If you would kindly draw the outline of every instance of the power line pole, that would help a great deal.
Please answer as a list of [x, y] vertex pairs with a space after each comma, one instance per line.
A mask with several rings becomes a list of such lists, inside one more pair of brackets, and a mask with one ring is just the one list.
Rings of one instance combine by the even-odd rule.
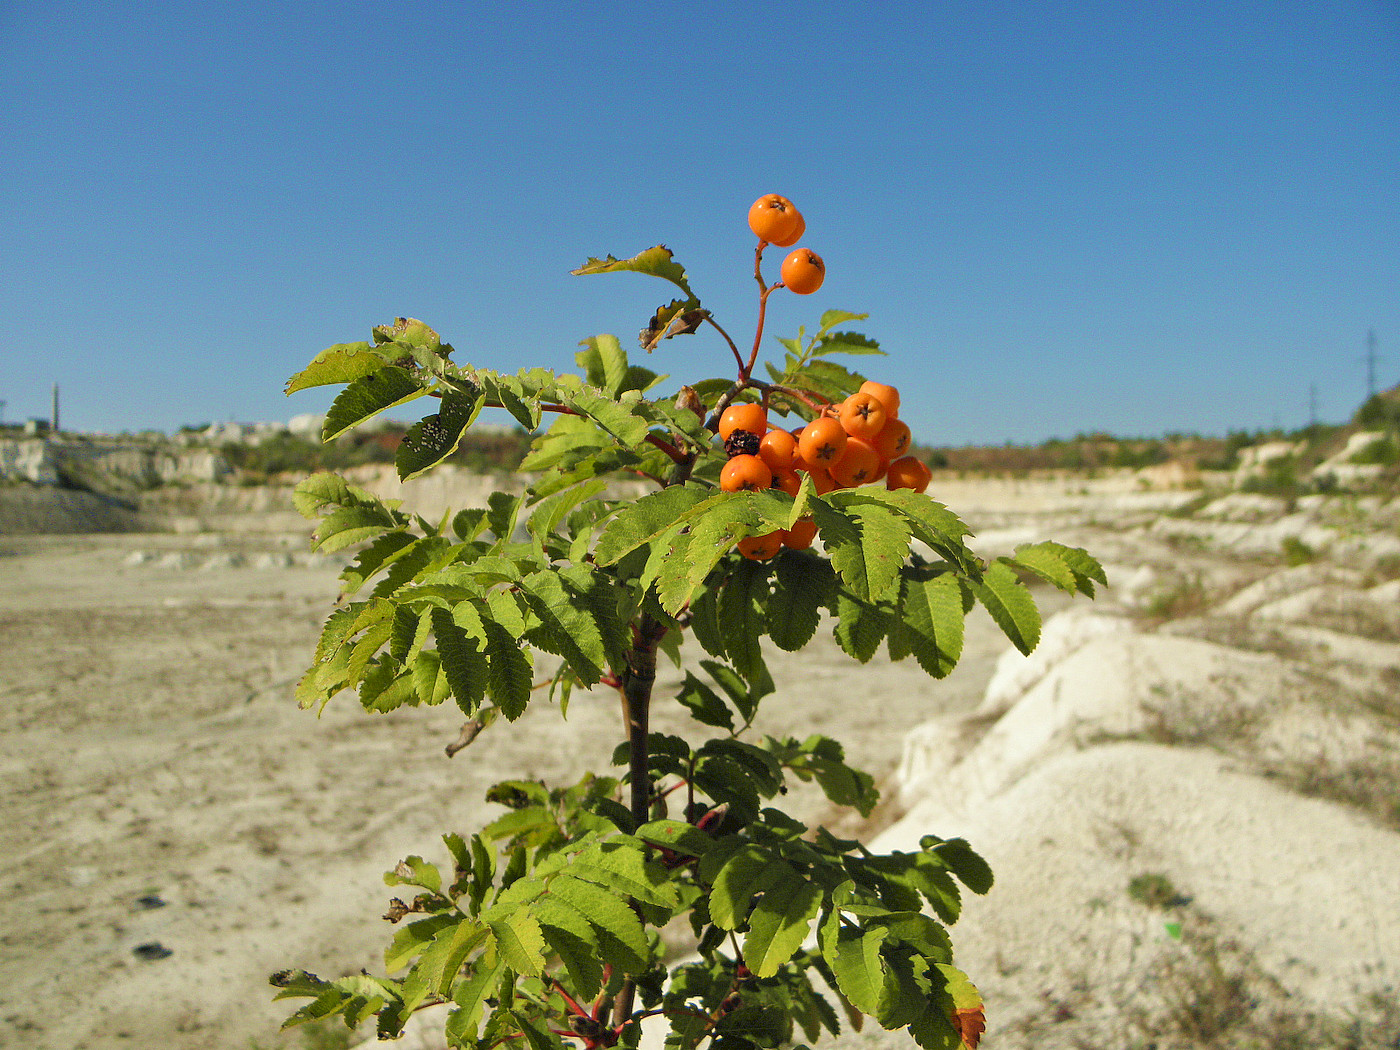
[[1309, 424], [1310, 428], [1317, 426], [1318, 420], [1318, 404], [1317, 387], [1314, 382], [1310, 387], [1309, 412]]

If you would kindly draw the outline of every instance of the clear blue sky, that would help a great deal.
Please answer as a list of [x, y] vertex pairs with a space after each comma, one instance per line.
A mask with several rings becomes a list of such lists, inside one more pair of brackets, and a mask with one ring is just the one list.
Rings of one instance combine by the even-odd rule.
[[[1366, 332], [1376, 330], [1380, 387], [1400, 380], [1400, 1], [1268, 0], [758, 4], [84, 2], [0, 0], [0, 112], [3, 118], [0, 392], [6, 421], [47, 414], [51, 384], [61, 383], [65, 427], [110, 432], [223, 420], [282, 419], [328, 406], [331, 387], [283, 397], [282, 381], [327, 344], [357, 339], [399, 314], [425, 319], [457, 347], [457, 360], [508, 371], [533, 364], [571, 371], [578, 340], [605, 331], [631, 340], [672, 286], [641, 276], [569, 277], [588, 256], [670, 245], [706, 304], [741, 342], [751, 337], [756, 304], [745, 210], [760, 193], [781, 192], [799, 204], [829, 276], [817, 295], [772, 300], [768, 332], [787, 336], [829, 307], [870, 313], [864, 327], [892, 356], [852, 362], [901, 387], [916, 439], [927, 444], [1024, 442], [1100, 429], [1125, 435], [1305, 425], [1314, 384], [1322, 420], [1343, 420], [1365, 396]], [[679, 381], [729, 371], [729, 353], [712, 333], [670, 341], [647, 363]]]

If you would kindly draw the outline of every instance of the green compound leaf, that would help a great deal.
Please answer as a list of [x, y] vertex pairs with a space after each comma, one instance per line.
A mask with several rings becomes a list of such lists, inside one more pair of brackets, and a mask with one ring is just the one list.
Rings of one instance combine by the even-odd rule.
[[[813, 357], [837, 353], [853, 355], [885, 355], [878, 342], [855, 332], [838, 332], [820, 339], [816, 344], [812, 352]], [[863, 319], [865, 315], [850, 315], [850, 319]]]
[[634, 503], [624, 506], [606, 525], [594, 553], [595, 563], [604, 566], [613, 564], [629, 552], [656, 539], [673, 528], [681, 517], [711, 496], [712, 490], [699, 485], [687, 484], [683, 486], [673, 486], [643, 497]]
[[487, 657], [478, 639], [470, 636], [446, 609], [432, 608], [431, 616], [442, 672], [458, 706], [467, 717], [473, 716], [484, 698], [488, 677]]
[[404, 985], [405, 1003], [410, 1011], [430, 994], [448, 996], [459, 971], [469, 955], [488, 940], [490, 932], [473, 919], [463, 919], [457, 923], [440, 931], [419, 959]]
[[706, 761], [712, 756], [723, 756], [743, 768], [748, 778], [762, 797], [770, 798], [778, 792], [783, 782], [782, 768], [777, 758], [770, 751], [741, 740], [716, 738], [708, 741], [695, 753]]
[[458, 1009], [448, 1015], [445, 1031], [449, 1038], [457, 1040], [456, 1045], [469, 1045], [476, 1040], [486, 1000], [497, 987], [506, 971], [506, 964], [498, 953], [493, 964], [488, 965], [479, 958], [469, 977], [456, 985], [452, 992], [452, 999]]
[[595, 845], [577, 855], [570, 873], [578, 878], [597, 883], [622, 896], [665, 909], [675, 909], [679, 903], [675, 887], [671, 884], [667, 870], [657, 862], [648, 858], [639, 843], [625, 844], [616, 840]]
[[792, 739], [781, 741], [764, 737], [763, 746], [773, 751], [799, 778], [806, 780], [814, 777], [828, 798], [839, 805], [856, 808], [863, 816], [869, 816], [880, 796], [871, 774], [852, 768], [846, 764], [844, 749], [838, 741], [815, 733], [800, 743]]
[[[329, 507], [339, 507], [364, 505], [385, 506], [375, 497], [365, 490], [350, 485], [340, 476], [331, 472], [317, 472], [298, 483], [293, 492], [293, 505], [304, 518], [313, 519]], [[397, 501], [393, 501], [389, 506], [398, 507]]]
[[397, 865], [394, 871], [385, 873], [384, 881], [387, 886], [404, 885], [412, 885], [426, 889], [435, 894], [441, 891], [442, 882], [440, 873], [436, 866], [425, 861], [420, 857], [414, 855], [408, 857]]
[[542, 973], [547, 951], [547, 946], [538, 922], [528, 914], [517, 911], [489, 922], [490, 930], [495, 939], [496, 946], [507, 966], [517, 973], [538, 976]]
[[1039, 639], [1041, 622], [1039, 613], [1032, 596], [1013, 570], [1005, 562], [997, 561], [990, 566], [980, 580], [969, 580], [968, 585], [976, 599], [981, 603], [1014, 646], [1024, 654], [1029, 654], [1035, 647]]
[[457, 926], [459, 921], [449, 914], [439, 914], [407, 924], [396, 932], [392, 942], [385, 954], [385, 965], [388, 972], [392, 973], [405, 967], [431, 943], [440, 931], [449, 926]]
[[754, 896], [782, 883], [790, 881], [801, 881], [801, 877], [792, 866], [763, 847], [750, 843], [732, 853], [714, 878], [709, 899], [710, 916], [713, 923], [721, 929], [733, 931], [739, 928], [747, 919]]
[[605, 334], [584, 341], [580, 345], [585, 348], [576, 354], [576, 363], [585, 370], [586, 379], [589, 384], [605, 392], [610, 398], [615, 398], [623, 391], [629, 368], [626, 353], [616, 336]]
[[[668, 534], [662, 538], [670, 546], [655, 564], [655, 576], [658, 596], [664, 609], [673, 616], [691, 599], [704, 580], [738, 540], [748, 535], [767, 533], [785, 527], [790, 503], [784, 494], [769, 492], [718, 493], [684, 514], [680, 527], [689, 531], [672, 538]], [[760, 570], [766, 580], [766, 567]], [[643, 583], [650, 578], [644, 573]]]
[[275, 999], [315, 996], [314, 1001], [296, 1012], [281, 1025], [282, 1029], [344, 1013], [347, 1025], [353, 1027], [400, 997], [395, 982], [359, 975], [341, 978], [329, 983], [303, 971], [274, 974], [272, 981], [280, 989]]
[[637, 914], [627, 902], [595, 883], [578, 878], [571, 872], [554, 877], [549, 884], [549, 894], [567, 903], [586, 917], [595, 930], [606, 955], [611, 958], [620, 953], [623, 971], [637, 973], [646, 969], [650, 953], [646, 932]]
[[636, 830], [635, 837], [654, 846], [662, 847], [687, 856], [696, 857], [704, 856], [714, 845], [714, 839], [707, 833], [686, 822], [667, 819], [662, 819], [645, 824]]
[[936, 678], [943, 678], [952, 671], [961, 655], [964, 636], [963, 584], [951, 573], [941, 573], [931, 577], [909, 574], [903, 578], [897, 617], [893, 618], [890, 639], [890, 657], [896, 660], [911, 652], [925, 672]]
[[822, 609], [831, 605], [836, 591], [836, 579], [829, 563], [810, 551], [785, 551], [775, 562], [774, 585], [766, 607], [768, 633], [774, 644], [783, 651], [797, 652], [810, 641], [819, 625]]
[[382, 506], [347, 506], [322, 518], [314, 533], [314, 549], [323, 553], [331, 553], [375, 537], [387, 531], [403, 528], [400, 518]]
[[[529, 452], [520, 464], [520, 471], [537, 472], [570, 469], [589, 457], [612, 447], [615, 443], [611, 435], [598, 429], [591, 420], [574, 415], [562, 415], [555, 419], [544, 433], [536, 437]], [[538, 492], [538, 482], [533, 488]]]
[[322, 428], [322, 441], [327, 442], [387, 409], [413, 400], [427, 393], [422, 382], [407, 370], [390, 366], [357, 379], [336, 397], [328, 412]]
[[287, 379], [284, 392], [289, 395], [301, 390], [320, 385], [350, 383], [394, 363], [405, 355], [402, 348], [392, 346], [384, 347], [372, 346], [368, 341], [332, 345], [321, 352], [302, 371]]
[[817, 916], [822, 900], [822, 890], [789, 868], [791, 875], [767, 889], [749, 916], [749, 931], [743, 943], [743, 956], [746, 964], [758, 978], [772, 977], [792, 958], [810, 933], [812, 920]]
[[759, 811], [760, 799], [758, 791], [744, 766], [723, 755], [710, 755], [700, 760], [689, 778], [696, 788], [716, 803], [728, 805], [731, 815], [742, 823], [747, 823], [755, 819]]
[[970, 533], [966, 524], [943, 505], [922, 494], [905, 489], [887, 490], [867, 486], [830, 494], [838, 505], [872, 504], [882, 506], [897, 514], [903, 521], [913, 537], [925, 544], [951, 564], [975, 576], [981, 572], [981, 565], [967, 549], [962, 539]]
[[1090, 597], [1094, 596], [1094, 582], [1106, 584], [1107, 580], [1101, 565], [1083, 549], [1069, 547], [1050, 541], [1022, 545], [1016, 548], [1012, 557], [997, 559], [1036, 575], [1069, 594], [1082, 593]]
[[527, 651], [520, 648], [517, 639], [496, 620], [485, 620], [484, 624], [490, 658], [487, 693], [508, 720], [513, 721], [521, 716], [529, 702], [532, 682], [532, 661]]
[[883, 609], [867, 602], [858, 601], [845, 592], [838, 594], [836, 603], [837, 621], [834, 630], [834, 636], [845, 653], [862, 664], [869, 662], [885, 636], [889, 620]]
[[566, 589], [557, 571], [542, 570], [520, 580], [520, 590], [531, 610], [541, 622], [531, 636], [539, 647], [563, 657], [585, 686], [592, 686], [598, 682], [607, 663], [607, 651], [599, 624], [583, 600]]
[[443, 347], [438, 333], [427, 324], [418, 319], [398, 317], [393, 324], [379, 325], [372, 330], [372, 335], [377, 345], [392, 342], [408, 348], [423, 349], [436, 352]]
[[415, 542], [415, 536], [405, 531], [395, 531], [383, 535], [364, 548], [352, 563], [340, 575], [343, 585], [343, 592], [347, 595], [354, 595], [370, 579], [398, 557]]
[[727, 655], [732, 666], [748, 683], [755, 684], [767, 682], [768, 674], [762, 656], [760, 640], [766, 626], [764, 611], [768, 595], [768, 568], [758, 562], [743, 560], [730, 573], [719, 596], [718, 613], [719, 621], [724, 627]]
[[539, 923], [548, 946], [557, 954], [567, 970], [573, 983], [575, 995], [581, 998], [590, 998], [596, 995], [602, 983], [602, 949], [594, 929], [582, 912], [557, 896], [548, 896], [535, 905], [532, 914]]
[[419, 653], [412, 663], [410, 671], [413, 685], [419, 704], [433, 706], [439, 705], [452, 695], [450, 684], [442, 667], [441, 656], [437, 651], [428, 651]]
[[877, 504], [843, 499], [839, 491], [822, 498], [812, 498], [808, 506], [819, 529], [832, 564], [842, 581], [859, 600], [869, 602], [880, 601], [894, 587], [909, 549], [909, 532], [907, 526], [890, 510]]
[[401, 482], [421, 475], [451, 455], [456, 449], [465, 431], [475, 419], [484, 403], [484, 394], [478, 389], [470, 396], [455, 392], [444, 393], [439, 411], [414, 424], [404, 435], [396, 455], [396, 467]]
[[866, 930], [842, 925], [838, 911], [833, 909], [821, 928], [819, 940], [823, 955], [832, 971], [841, 994], [866, 1015], [877, 1016], [880, 1010], [885, 986], [885, 975], [880, 948], [889, 932], [881, 928]]
[[689, 709], [693, 718], [702, 724], [733, 732], [734, 727], [732, 715], [727, 705], [714, 691], [691, 672], [687, 672], [685, 681], [676, 698], [682, 705]]
[[625, 447], [630, 449], [643, 443], [646, 439], [649, 429], [649, 422], [641, 416], [634, 413], [628, 405], [622, 404], [592, 389], [585, 388], [566, 394], [563, 399], [566, 404], [575, 409]]
[[975, 893], [984, 895], [992, 889], [994, 878], [991, 868], [983, 858], [973, 850], [965, 839], [957, 838], [944, 841], [934, 836], [926, 836], [921, 842], [921, 847], [937, 859]]
[[417, 692], [411, 673], [403, 671], [399, 662], [386, 657], [379, 663], [371, 667], [364, 677], [359, 694], [360, 701], [367, 711], [385, 713], [396, 709], [406, 703], [414, 703], [417, 699]]
[[581, 267], [572, 271], [571, 275], [586, 275], [630, 271], [658, 277], [670, 281], [682, 290], [688, 298], [698, 303], [698, 299], [690, 288], [684, 268], [674, 261], [672, 252], [662, 244], [648, 249], [629, 259], [620, 260], [610, 255], [603, 259], [591, 258]]
[[[542, 541], [555, 533], [580, 505], [591, 501], [607, 488], [608, 482], [606, 478], [597, 478], [563, 490], [540, 500], [533, 505], [527, 520], [527, 528], [531, 535]], [[594, 507], [603, 508], [605, 504], [593, 504]]]
[[333, 551], [374, 537], [387, 531], [402, 529], [407, 523], [407, 518], [396, 510], [397, 501], [381, 501], [364, 490], [350, 486], [340, 477], [332, 473], [317, 473], [297, 485], [293, 494], [293, 504], [305, 518], [316, 520], [325, 511], [331, 511], [318, 520], [313, 539], [315, 550]]

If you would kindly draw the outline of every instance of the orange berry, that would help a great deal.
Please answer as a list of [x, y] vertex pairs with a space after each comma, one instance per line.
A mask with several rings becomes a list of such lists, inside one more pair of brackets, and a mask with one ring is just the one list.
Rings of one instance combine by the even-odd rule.
[[860, 438], [851, 436], [848, 440], [844, 451], [838, 460], [830, 467], [831, 477], [842, 487], [852, 487], [874, 480], [880, 468], [880, 457], [870, 443]]
[[761, 404], [746, 402], [730, 405], [721, 415], [718, 426], [718, 433], [721, 441], [727, 441], [733, 430], [743, 430], [760, 437], [767, 431], [767, 422], [766, 411]]
[[829, 471], [823, 468], [815, 468], [808, 471], [808, 476], [812, 479], [815, 492], [819, 495], [823, 495], [839, 487], [837, 483], [832, 477]]
[[789, 431], [774, 429], [764, 434], [760, 441], [758, 454], [773, 471], [793, 470], [795, 463], [797, 440]]
[[886, 478], [886, 487], [891, 490], [906, 488], [921, 493], [925, 491], [932, 477], [930, 468], [915, 457], [905, 456], [890, 464]]
[[772, 476], [771, 488], [778, 489], [785, 492], [794, 497], [798, 495], [801, 480], [797, 473], [791, 470], [774, 470]]
[[802, 518], [789, 529], [781, 532], [783, 545], [791, 549], [801, 550], [810, 548], [816, 534], [817, 529], [814, 521], [810, 518]]
[[748, 211], [748, 222], [752, 231], [763, 241], [783, 245], [794, 243], [800, 234], [793, 235], [802, 221], [800, 214], [790, 200], [777, 194], [768, 194], [755, 201]]
[[798, 242], [804, 234], [806, 229], [805, 220], [799, 211], [797, 218], [797, 223], [791, 234], [785, 238], [781, 239], [772, 238], [771, 243], [779, 247], [788, 247]]
[[809, 249], [799, 248], [790, 253], [784, 260], [780, 269], [780, 278], [784, 286], [796, 294], [804, 295], [813, 293], [819, 289], [824, 281], [825, 271], [824, 263], [818, 255]]
[[900, 405], [900, 396], [898, 390], [892, 386], [873, 381], [865, 381], [860, 388], [858, 392], [871, 394], [881, 401], [889, 418], [897, 418]]
[[912, 434], [908, 425], [900, 420], [893, 418], [887, 420], [882, 430], [877, 434], [872, 443], [882, 459], [888, 463], [900, 458], [906, 454], [910, 446]]
[[885, 407], [880, 400], [871, 394], [858, 392], [849, 396], [838, 409], [838, 417], [842, 426], [850, 436], [871, 440], [884, 428], [887, 418]]
[[810, 468], [822, 467], [827, 469], [838, 459], [845, 448], [848, 436], [838, 420], [827, 415], [816, 419], [806, 425], [798, 442], [798, 453]]
[[720, 488], [727, 492], [765, 490], [772, 486], [773, 474], [763, 461], [754, 455], [741, 454], [730, 459], [722, 469], [720, 477]]
[[737, 548], [742, 556], [751, 560], [768, 560], [772, 558], [782, 549], [783, 543], [781, 530], [761, 535], [748, 536], [738, 541]]

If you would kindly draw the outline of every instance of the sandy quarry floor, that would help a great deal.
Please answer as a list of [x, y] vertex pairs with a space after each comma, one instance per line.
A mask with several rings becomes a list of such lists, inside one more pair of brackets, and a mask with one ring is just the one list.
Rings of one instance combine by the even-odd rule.
[[[288, 1008], [270, 1003], [269, 973], [295, 964], [326, 975], [381, 967], [389, 928], [376, 920], [390, 897], [381, 874], [408, 853], [446, 856], [439, 837], [446, 830], [470, 832], [500, 812], [481, 801], [489, 784], [511, 776], [568, 782], [607, 763], [621, 724], [614, 694], [574, 696], [567, 722], [543, 704], [515, 724], [496, 727], [453, 760], [442, 754], [462, 724], [456, 708], [408, 710], [370, 718], [348, 697], [331, 705], [320, 720], [289, 699], [335, 591], [337, 566], [258, 568], [251, 549], [243, 566], [227, 566], [227, 553], [258, 545], [207, 534], [4, 538], [0, 546], [0, 826], [7, 828], [0, 922], [0, 1044], [34, 1048], [247, 1047], [249, 1037], [269, 1047]], [[953, 680], [932, 684], [913, 663], [880, 666], [883, 702], [853, 710], [850, 697], [869, 694], [861, 671], [831, 644], [772, 662], [776, 681], [795, 684], [766, 701], [765, 732], [827, 732], [844, 740], [852, 763], [886, 779], [898, 760], [902, 730], [939, 711], [972, 708], [1003, 644], [989, 619], [970, 620], [965, 662]], [[826, 813], [821, 798], [795, 791], [790, 810], [809, 819]], [[662, 704], [653, 721], [657, 731], [681, 732], [683, 709]], [[171, 952], [145, 961], [134, 951], [154, 943]], [[681, 675], [667, 664], [659, 688], [678, 685]], [[132, 566], [134, 551], [153, 559]]]
[[[342, 697], [319, 720], [289, 698], [335, 592], [336, 563], [308, 564], [300, 535], [238, 531], [230, 520], [185, 521], [183, 535], [0, 536], [0, 825], [6, 828], [0, 914], [0, 1046], [64, 1049], [300, 1047], [300, 1039], [275, 1034], [288, 1008], [270, 1002], [267, 974], [294, 965], [332, 976], [380, 965], [389, 927], [376, 920], [391, 895], [380, 876], [405, 854], [443, 857], [442, 831], [472, 831], [497, 812], [480, 800], [488, 784], [509, 776], [568, 782], [607, 761], [619, 731], [613, 695], [576, 696], [567, 721], [542, 704], [449, 761], [441, 749], [456, 738], [461, 719], [452, 707], [370, 717]], [[1013, 828], [1036, 775], [1064, 759], [1064, 746], [1032, 747], [1011, 731], [1037, 681], [1029, 675], [988, 710], [982, 698], [1007, 643], [980, 612], [969, 620], [965, 659], [949, 681], [933, 683], [912, 664], [856, 666], [829, 643], [771, 662], [780, 693], [765, 703], [765, 732], [828, 732], [846, 743], [850, 760], [892, 786], [903, 761], [906, 797], [879, 815], [886, 825], [925, 797], [909, 791], [940, 751], [936, 741], [906, 754], [908, 732], [931, 718], [965, 740], [970, 723], [994, 742], [999, 719], [1013, 741], [977, 765], [979, 780], [1001, 779], [980, 795], [964, 786], [960, 805], [936, 799], [928, 819], [974, 839], [979, 812]], [[1118, 586], [1105, 601], [1154, 637], [1173, 628], [1145, 614], [1171, 612], [1201, 637], [1214, 629], [1190, 619], [1219, 594], [1237, 594], [1281, 569], [1277, 534], [1250, 550], [1260, 525], [1226, 536], [1228, 521], [1182, 541], [1183, 519], [1162, 516], [1191, 495], [951, 482], [943, 497], [979, 529], [979, 553], [997, 554], [1028, 538], [1055, 538], [1089, 547], [1105, 559]], [[1307, 588], [1295, 585], [1244, 610], [1287, 631], [1308, 662], [1342, 661], [1361, 692], [1396, 688], [1400, 630], [1384, 618], [1388, 591], [1376, 591], [1379, 612], [1352, 631], [1320, 591], [1311, 606], [1279, 610], [1276, 601]], [[1027, 1019], [1026, 1004], [1043, 997], [1050, 1017], [1073, 1017], [1074, 988], [1060, 988], [1053, 965], [1026, 978], [995, 949], [996, 922], [985, 920], [975, 959], [1000, 970], [985, 990], [1018, 1000], [1018, 1025], [1001, 1045], [1058, 1045]], [[830, 817], [821, 799], [798, 791], [788, 801], [795, 815], [812, 821]], [[1013, 842], [989, 829], [985, 846], [994, 863], [1021, 863]], [[678, 733], [684, 724], [679, 706], [661, 704], [653, 728]], [[1111, 764], [1080, 773], [1086, 784], [1122, 782]], [[1161, 927], [1160, 917], [1110, 912], [1113, 923]], [[1308, 630], [1330, 632], [1331, 646], [1305, 645]], [[1380, 560], [1400, 534], [1381, 525]], [[852, 705], [852, 697], [869, 695], [873, 671], [880, 702]], [[1053, 594], [1042, 594], [1048, 614], [1066, 606]], [[1032, 881], [1021, 888], [1028, 900], [1045, 890]], [[1340, 634], [1358, 641], [1338, 657]], [[1098, 897], [1125, 893], [1095, 885]]]

